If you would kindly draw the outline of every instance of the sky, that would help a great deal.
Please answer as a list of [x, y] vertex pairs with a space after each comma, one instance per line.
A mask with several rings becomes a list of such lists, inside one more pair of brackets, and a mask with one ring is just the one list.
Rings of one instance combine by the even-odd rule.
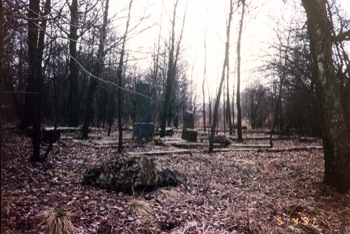
[[[203, 78], [204, 62], [204, 39], [207, 34], [207, 76], [208, 84], [212, 97], [216, 93], [223, 64], [225, 41], [226, 23], [229, 7], [229, 0], [179, 0], [176, 35], [180, 34], [184, 12], [187, 8], [182, 48], [182, 54], [188, 65], [188, 77], [192, 79], [193, 87], [199, 96], [201, 92], [201, 86]], [[292, 20], [305, 16], [300, 0], [248, 0], [249, 4], [248, 12], [245, 18], [242, 39], [242, 89], [248, 85], [264, 78], [257, 70], [263, 63], [262, 59], [272, 53], [269, 48], [276, 38], [276, 28], [282, 28]], [[150, 56], [154, 50], [154, 46], [157, 40], [161, 26], [162, 40], [167, 40], [169, 36], [171, 15], [173, 10], [173, 0], [134, 0], [131, 25], [138, 24], [140, 16], [148, 16], [141, 23], [136, 31], [141, 31], [146, 28], [151, 27], [140, 34], [134, 33], [128, 43], [127, 48], [134, 57], [139, 58], [138, 63], [141, 70], [145, 69], [150, 66]], [[239, 15], [236, 11], [233, 18], [231, 33], [230, 63], [231, 73], [231, 88], [235, 80], [234, 70], [236, 59], [236, 45], [238, 33]], [[111, 4], [111, 12], [118, 12], [118, 16], [128, 13], [120, 10], [126, 8], [128, 1], [118, 1]], [[339, 0], [345, 10], [350, 14], [350, 0]], [[126, 19], [122, 19], [115, 22], [120, 30], [125, 23], [119, 23]]]

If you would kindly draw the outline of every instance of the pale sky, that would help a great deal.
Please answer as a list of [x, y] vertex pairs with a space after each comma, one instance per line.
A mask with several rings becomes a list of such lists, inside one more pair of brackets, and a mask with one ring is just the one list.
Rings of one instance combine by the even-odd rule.
[[[207, 26], [207, 76], [212, 95], [215, 95], [222, 69], [225, 40], [226, 23], [228, 12], [229, 0], [179, 0], [177, 24], [177, 35], [179, 35], [182, 22], [183, 14], [187, 4], [187, 10], [183, 43], [184, 55], [189, 66], [188, 71], [188, 77], [192, 76], [193, 82], [197, 82], [197, 93], [201, 94], [201, 86], [203, 77], [204, 51], [204, 43], [205, 29]], [[299, 18], [304, 15], [300, 0], [289, 0], [285, 1], [281, 0], [250, 0], [249, 14], [246, 15], [242, 40], [242, 83], [243, 89], [247, 84], [263, 78], [255, 70], [261, 63], [261, 56], [268, 54], [268, 47], [276, 37], [276, 33], [274, 31], [277, 27], [277, 22], [280, 28], [289, 23], [290, 19]], [[158, 36], [160, 23], [162, 23], [162, 39], [166, 41], [169, 37], [170, 24], [169, 19], [171, 17], [173, 8], [173, 0], [134, 0], [134, 6], [131, 14], [134, 20], [133, 25], [138, 22], [137, 18], [144, 14], [150, 16], [139, 27], [140, 30], [152, 24], [158, 24], [130, 40], [127, 48], [135, 57], [144, 58], [149, 57], [152, 52]], [[232, 24], [231, 33], [230, 67], [233, 74], [236, 60], [236, 44], [238, 33], [239, 14], [235, 13]], [[121, 14], [119, 9], [125, 9], [125, 6], [116, 4], [129, 4], [127, 0], [122, 3], [118, 2], [111, 5], [111, 12], [118, 12], [118, 18]], [[339, 1], [350, 16], [350, 0], [339, 0]], [[150, 66], [150, 61], [144, 60], [140, 65], [140, 70]], [[125, 20], [117, 20], [118, 28], [123, 28]], [[231, 82], [231, 87], [233, 82], [233, 75], [232, 75]]]

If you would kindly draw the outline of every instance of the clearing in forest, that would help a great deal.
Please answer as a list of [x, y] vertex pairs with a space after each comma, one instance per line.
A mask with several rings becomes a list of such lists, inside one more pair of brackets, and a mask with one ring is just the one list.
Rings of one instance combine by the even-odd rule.
[[[321, 146], [321, 141], [301, 142], [296, 139], [274, 141], [274, 150], [247, 148], [240, 150], [231, 145], [227, 149], [210, 154], [206, 153], [207, 147], [189, 148], [187, 153], [183, 153], [173, 146], [157, 146], [151, 143], [141, 145], [130, 142], [124, 150], [124, 156], [145, 152], [175, 151], [174, 153], [149, 155], [158, 166], [166, 166], [177, 170], [186, 176], [186, 182], [176, 187], [157, 188], [153, 191], [130, 195], [119, 192], [107, 191], [96, 187], [83, 185], [82, 178], [86, 170], [112, 158], [119, 157], [115, 145], [100, 144], [103, 133], [92, 134], [96, 139], [81, 141], [64, 134], [59, 143], [54, 146], [46, 163], [34, 165], [27, 160], [32, 151], [30, 139], [15, 133], [13, 129], [4, 129], [1, 153], [1, 233], [45, 233], [44, 213], [55, 208], [67, 214], [78, 233], [350, 233], [350, 194], [340, 195], [330, 188], [322, 184], [323, 170], [323, 150], [316, 148], [306, 148], [306, 146]], [[256, 144], [268, 144], [265, 140], [254, 141], [245, 141], [245, 145]], [[282, 150], [298, 147], [304, 150]]]

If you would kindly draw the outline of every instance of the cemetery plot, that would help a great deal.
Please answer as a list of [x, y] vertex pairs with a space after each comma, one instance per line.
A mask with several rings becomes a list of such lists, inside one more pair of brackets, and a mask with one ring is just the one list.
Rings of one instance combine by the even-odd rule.
[[[98, 132], [94, 132], [95, 139], [88, 141], [89, 145], [64, 137], [66, 133], [61, 134], [65, 145], [56, 144], [48, 158], [48, 163], [33, 165], [26, 162], [30, 151], [30, 139], [11, 134], [6, 139], [2, 154], [2, 221], [4, 233], [38, 233], [43, 230], [41, 214], [56, 207], [63, 211], [71, 214], [71, 221], [80, 233], [98, 233], [107, 228], [118, 234], [128, 229], [132, 233], [143, 233], [147, 232], [168, 233], [201, 232], [202, 228], [213, 233], [234, 232], [240, 233], [249, 231], [262, 232], [302, 232], [327, 233], [331, 231], [346, 233], [350, 230], [349, 220], [346, 215], [350, 204], [342, 201], [350, 201], [349, 195], [339, 195], [332, 189], [322, 184], [323, 156], [319, 141], [301, 142], [297, 139], [276, 141], [272, 149], [268, 148], [259, 150], [247, 147], [242, 152], [233, 144], [225, 148], [217, 148], [213, 154], [207, 154], [204, 148], [179, 149], [166, 143], [173, 140], [186, 142], [179, 138], [164, 137], [165, 146], [157, 146], [151, 142], [144, 144], [135, 144], [125, 149], [123, 157], [149, 157], [161, 171], [171, 184], [173, 175], [166, 168], [174, 169], [187, 179], [173, 187], [156, 188], [150, 191], [144, 190], [132, 193], [116, 192], [83, 183], [83, 175], [92, 169], [121, 158], [113, 144], [108, 147], [93, 147], [100, 141], [108, 145], [117, 139], [113, 136], [109, 138]], [[247, 145], [258, 144], [258, 140], [247, 140]], [[307, 150], [295, 150], [307, 147]]]

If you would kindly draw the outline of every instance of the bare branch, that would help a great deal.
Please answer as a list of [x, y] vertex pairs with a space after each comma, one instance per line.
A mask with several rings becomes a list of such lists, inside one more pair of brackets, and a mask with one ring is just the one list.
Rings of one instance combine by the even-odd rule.
[[348, 31], [341, 33], [335, 36], [333, 36], [332, 41], [340, 42], [343, 41], [350, 41], [350, 30], [348, 30]]

